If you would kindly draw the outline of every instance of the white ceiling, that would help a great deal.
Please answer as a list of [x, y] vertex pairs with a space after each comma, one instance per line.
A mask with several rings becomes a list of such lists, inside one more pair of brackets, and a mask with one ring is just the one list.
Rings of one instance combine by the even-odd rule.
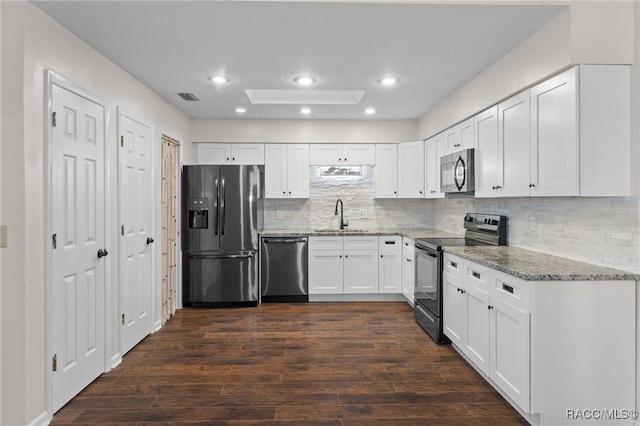
[[[564, 9], [556, 6], [350, 3], [210, 1], [34, 1], [37, 7], [190, 116], [197, 118], [312, 119], [416, 119], [521, 42]], [[301, 104], [251, 104], [246, 90], [364, 91], [361, 101], [354, 105], [309, 104], [312, 114], [300, 115]], [[303, 74], [314, 76], [318, 81], [309, 89], [300, 89], [292, 79]], [[400, 83], [390, 87], [381, 86], [376, 80], [388, 75], [399, 77]], [[231, 79], [227, 84], [215, 85], [206, 78], [221, 72]], [[199, 102], [187, 102], [177, 96], [178, 92], [191, 92], [199, 98]], [[235, 113], [235, 107], [245, 106], [249, 111], [242, 115]], [[375, 115], [364, 115], [364, 108], [376, 108]]]

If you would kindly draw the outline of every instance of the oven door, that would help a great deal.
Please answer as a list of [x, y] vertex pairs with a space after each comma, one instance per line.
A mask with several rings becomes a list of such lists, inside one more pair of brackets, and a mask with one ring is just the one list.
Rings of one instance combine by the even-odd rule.
[[440, 290], [439, 286], [440, 278], [440, 262], [441, 257], [440, 252], [432, 250], [416, 244], [415, 257], [416, 279], [414, 296], [416, 304], [418, 302], [429, 310], [433, 314], [440, 318]]

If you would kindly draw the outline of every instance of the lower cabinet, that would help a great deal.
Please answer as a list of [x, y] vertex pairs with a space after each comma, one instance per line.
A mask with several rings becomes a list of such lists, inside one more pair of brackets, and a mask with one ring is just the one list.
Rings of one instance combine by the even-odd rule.
[[309, 240], [309, 294], [355, 294], [359, 293], [374, 294], [379, 292], [379, 272], [378, 249], [379, 242], [377, 236], [311, 236]]
[[403, 238], [403, 249], [402, 254], [403, 258], [402, 263], [402, 292], [409, 303], [413, 306], [414, 302], [415, 280], [415, 257], [414, 240], [407, 238]]
[[379, 236], [379, 246], [378, 251], [379, 255], [378, 262], [378, 293], [402, 293], [402, 237], [398, 236]]
[[[567, 417], [567, 409], [575, 407], [634, 407], [635, 381], [635, 281], [526, 281], [445, 252], [443, 260], [443, 329], [457, 350], [497, 389], [534, 424], [547, 425], [578, 424]], [[607, 305], [616, 315], [605, 314]], [[634, 424], [621, 421], [605, 424]]]

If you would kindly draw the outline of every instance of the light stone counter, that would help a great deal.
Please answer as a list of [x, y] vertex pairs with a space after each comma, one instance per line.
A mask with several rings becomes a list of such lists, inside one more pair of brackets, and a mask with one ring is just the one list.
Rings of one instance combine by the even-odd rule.
[[462, 235], [455, 234], [448, 232], [430, 229], [406, 230], [408, 229], [383, 229], [367, 230], [349, 229], [348, 227], [343, 230], [336, 229], [334, 230], [325, 229], [321, 230], [264, 230], [260, 232], [260, 237], [277, 237], [282, 236], [286, 237], [303, 236], [333, 236], [337, 235], [346, 236], [380, 236], [399, 235], [413, 239], [422, 238], [463, 238]]
[[640, 280], [640, 275], [625, 271], [590, 264], [565, 258], [508, 246], [488, 246], [446, 247], [442, 249], [447, 252], [528, 281], [603, 281], [626, 280], [636, 281]]

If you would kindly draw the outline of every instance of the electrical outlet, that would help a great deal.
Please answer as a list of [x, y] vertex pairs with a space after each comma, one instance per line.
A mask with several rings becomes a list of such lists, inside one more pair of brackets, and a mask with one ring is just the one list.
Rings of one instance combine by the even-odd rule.
[[283, 211], [279, 210], [277, 210], [276, 213], [276, 219], [279, 220], [283, 220], [284, 218], [284, 216]]
[[368, 216], [368, 212], [365, 210], [364, 210], [360, 212], [360, 217], [363, 218], [367, 218]]
[[531, 218], [530, 216], [530, 231], [532, 232], [536, 232], [537, 228], [537, 222], [536, 217], [532, 216]]

